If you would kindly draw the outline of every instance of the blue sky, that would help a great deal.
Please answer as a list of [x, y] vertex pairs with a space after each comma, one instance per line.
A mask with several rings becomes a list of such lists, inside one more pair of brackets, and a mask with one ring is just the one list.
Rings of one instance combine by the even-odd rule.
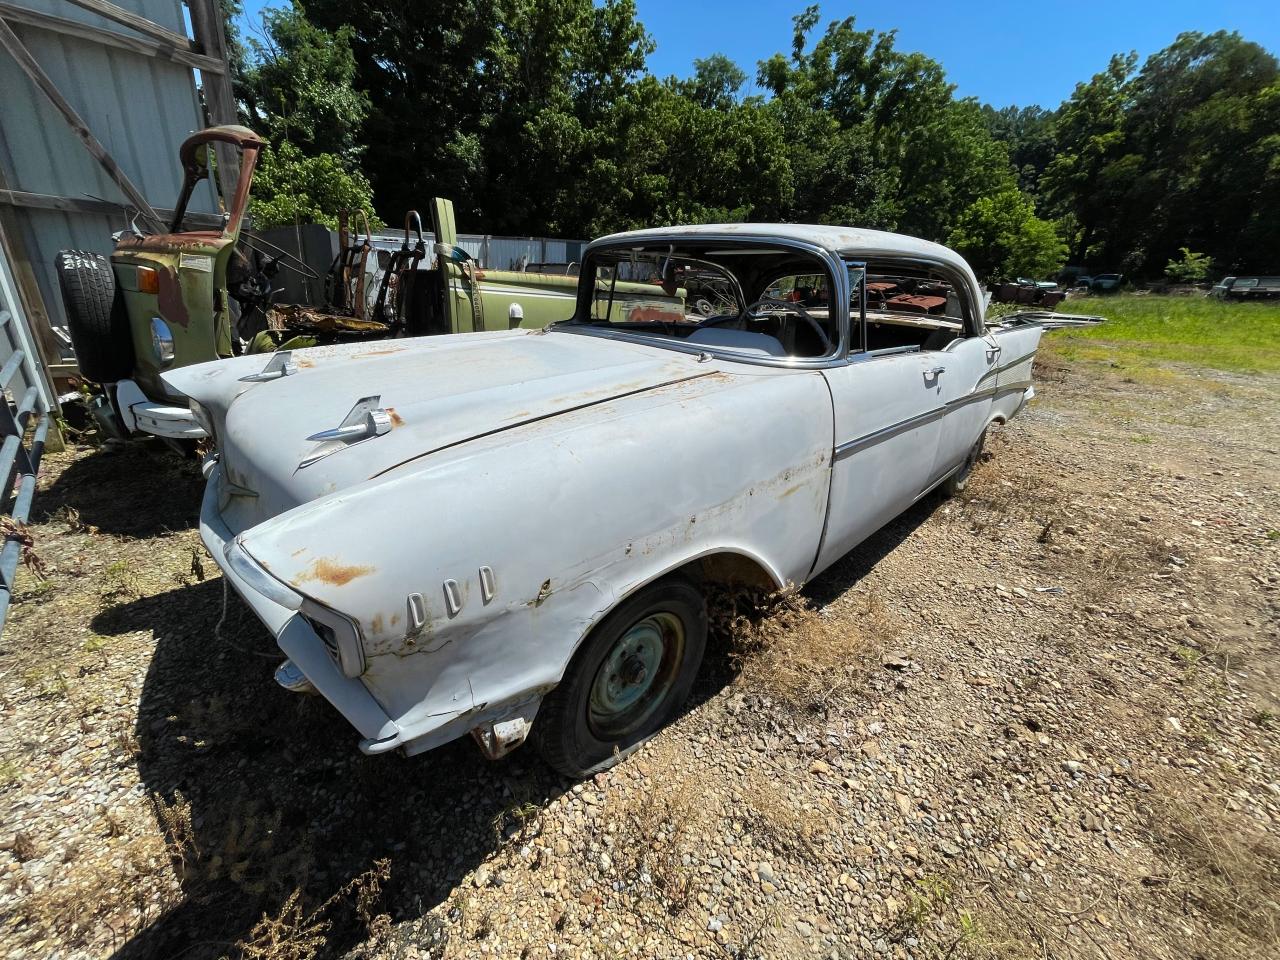
[[[973, 96], [997, 106], [1038, 104], [1054, 108], [1070, 94], [1075, 84], [1104, 68], [1112, 53], [1136, 50], [1142, 58], [1168, 45], [1182, 31], [1236, 30], [1274, 53], [1280, 53], [1280, 2], [1257, 0], [1088, 0], [1021, 2], [1015, 0], [880, 2], [845, 2], [823, 2], [820, 29], [827, 21], [853, 14], [861, 28], [898, 29], [898, 48], [920, 51], [939, 61], [961, 96]], [[754, 78], [756, 62], [778, 51], [789, 52], [793, 15], [803, 10], [807, 0], [637, 0], [640, 18], [658, 45], [648, 64], [652, 74], [688, 76], [694, 59], [716, 52], [726, 53]], [[269, 4], [263, 0], [245, 0], [246, 15], [256, 20], [256, 11]], [[434, 3], [420, 3], [424, 16], [429, 16]]]

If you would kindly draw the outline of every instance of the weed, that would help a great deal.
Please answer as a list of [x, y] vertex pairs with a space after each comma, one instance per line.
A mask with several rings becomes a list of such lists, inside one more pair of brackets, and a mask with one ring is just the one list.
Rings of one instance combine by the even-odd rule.
[[123, 561], [117, 561], [108, 565], [100, 575], [99, 597], [103, 607], [109, 608], [139, 597], [141, 592], [139, 583], [129, 564]]
[[525, 844], [542, 833], [542, 808], [533, 802], [525, 801], [514, 803], [500, 811], [493, 819], [491, 824], [495, 842], [501, 844], [509, 841], [514, 843]]
[[23, 685], [34, 690], [36, 698], [43, 699], [59, 699], [65, 697], [69, 688], [66, 676], [59, 670], [52, 667], [52, 674], [48, 665], [29, 668], [22, 676]]
[[11, 851], [15, 859], [20, 862], [26, 862], [37, 858], [40, 852], [35, 842], [28, 833], [20, 831], [15, 835], [11, 847]]
[[0, 762], [0, 788], [3, 788], [19, 781], [22, 767], [17, 763], [13, 761]]
[[[57, 939], [61, 948], [68, 949], [87, 942], [105, 926], [120, 937], [127, 938], [149, 925], [154, 918], [157, 877], [163, 876], [164, 846], [156, 836], [150, 834], [125, 840], [113, 848], [117, 855], [109, 862], [69, 863], [60, 868], [57, 882], [28, 896], [20, 905], [18, 915], [39, 937]], [[160, 904], [160, 910], [166, 909], [165, 897]]]
[[[645, 778], [643, 788], [636, 790], [619, 812], [620, 828], [615, 839], [615, 858], [623, 874], [640, 890], [655, 896], [669, 915], [677, 915], [687, 908], [693, 894], [694, 873], [683, 862], [686, 846], [707, 811], [705, 789], [690, 774], [668, 777], [661, 775]], [[674, 759], [665, 762], [661, 753], [672, 748], [658, 742], [647, 750], [649, 764], [658, 769], [681, 769]]]
[[869, 661], [897, 635], [877, 598], [871, 596], [862, 610], [835, 623], [798, 595], [769, 594], [749, 587], [725, 587], [712, 591], [708, 605], [711, 631], [727, 645], [745, 686], [796, 710], [821, 711], [847, 705], [859, 694]]
[[812, 804], [798, 804], [787, 791], [785, 779], [755, 773], [748, 776], [742, 790], [744, 816], [750, 831], [771, 841], [773, 845], [815, 857], [819, 854], [823, 835], [830, 821], [831, 813]]
[[17, 542], [21, 547], [21, 559], [25, 567], [40, 579], [45, 579], [47, 572], [46, 564], [36, 551], [34, 537], [29, 528], [24, 522], [15, 520], [8, 516], [0, 516], [0, 537], [7, 542]]
[[1262, 729], [1267, 730], [1273, 730], [1276, 726], [1277, 716], [1273, 711], [1266, 709], [1258, 709], [1250, 718], [1251, 722]]
[[29, 585], [25, 585], [21, 593], [21, 601], [26, 602], [42, 603], [49, 599], [58, 589], [57, 583], [51, 579], [38, 579]]
[[152, 794], [152, 805], [163, 833], [165, 845], [171, 862], [178, 874], [180, 880], [185, 881], [199, 861], [200, 851], [191, 817], [190, 803], [177, 791], [173, 804], [168, 803], [158, 794]]
[[68, 505], [63, 505], [53, 515], [54, 519], [61, 520], [69, 533], [87, 533], [94, 534], [98, 533], [98, 528], [83, 521], [77, 509]]
[[326, 946], [328, 932], [334, 924], [331, 915], [338, 904], [353, 898], [355, 911], [366, 932], [375, 942], [384, 938], [389, 929], [389, 916], [375, 910], [382, 896], [382, 888], [390, 875], [390, 861], [384, 859], [376, 862], [373, 867], [353, 879], [310, 912], [304, 910], [300, 889], [294, 889], [274, 915], [265, 913], [246, 938], [235, 945], [245, 960], [311, 960]]

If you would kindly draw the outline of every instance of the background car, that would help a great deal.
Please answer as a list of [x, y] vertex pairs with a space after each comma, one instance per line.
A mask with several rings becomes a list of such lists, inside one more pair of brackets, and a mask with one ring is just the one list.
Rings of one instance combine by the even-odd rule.
[[1280, 297], [1280, 277], [1273, 276], [1269, 277], [1226, 277], [1209, 290], [1209, 296], [1224, 299], [1244, 300], [1249, 299], [1267, 299]]

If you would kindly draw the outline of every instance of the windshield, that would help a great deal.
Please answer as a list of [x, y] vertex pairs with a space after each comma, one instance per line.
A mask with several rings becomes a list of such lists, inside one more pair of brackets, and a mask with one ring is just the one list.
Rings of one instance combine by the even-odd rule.
[[834, 354], [840, 339], [839, 325], [830, 308], [832, 284], [823, 261], [810, 253], [763, 244], [710, 242], [649, 244], [594, 251], [583, 266], [583, 275], [591, 277], [589, 301], [580, 298], [577, 315], [570, 323], [595, 325], [650, 337], [669, 338], [693, 345], [757, 356], [813, 359]]

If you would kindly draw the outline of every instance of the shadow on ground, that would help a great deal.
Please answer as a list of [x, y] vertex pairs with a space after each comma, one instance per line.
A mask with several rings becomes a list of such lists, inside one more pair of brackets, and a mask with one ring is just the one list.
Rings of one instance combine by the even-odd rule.
[[196, 527], [204, 482], [196, 460], [182, 458], [157, 440], [135, 440], [111, 449], [104, 448], [88, 456], [79, 457], [60, 473], [55, 481], [36, 498], [35, 504], [39, 519], [48, 518], [68, 508], [77, 512], [81, 521], [108, 534], [134, 538], [141, 538]]
[[864, 577], [886, 556], [899, 546], [930, 517], [944, 500], [941, 494], [933, 493], [923, 498], [887, 524], [852, 551], [842, 557], [803, 589], [803, 594], [817, 604], [824, 605], [834, 601]]
[[[280, 656], [272, 638], [238, 597], [229, 595], [220, 637], [214, 633], [224, 606], [223, 581], [217, 579], [112, 607], [98, 615], [91, 626], [99, 632], [151, 631], [155, 646], [137, 715], [138, 764], [143, 785], [157, 800], [157, 823], [170, 839], [184, 896], [181, 904], [135, 936], [114, 954], [119, 959], [182, 955], [187, 960], [231, 953], [265, 913], [276, 915], [296, 888], [307, 912], [384, 858], [392, 861], [379, 906], [397, 923], [418, 918], [446, 899], [461, 879], [498, 848], [521, 807], [544, 805], [572, 785], [548, 770], [530, 749], [491, 764], [467, 738], [417, 758], [360, 755], [355, 731], [321, 699], [285, 693], [271, 679]], [[937, 503], [932, 498], [903, 515], [838, 564], [806, 591], [820, 603], [846, 590], [924, 521]], [[333, 924], [323, 956], [340, 956], [366, 935], [348, 896], [325, 915]], [[735, 674], [724, 644], [712, 644], [701, 680], [688, 706], [694, 710], [730, 682]]]

